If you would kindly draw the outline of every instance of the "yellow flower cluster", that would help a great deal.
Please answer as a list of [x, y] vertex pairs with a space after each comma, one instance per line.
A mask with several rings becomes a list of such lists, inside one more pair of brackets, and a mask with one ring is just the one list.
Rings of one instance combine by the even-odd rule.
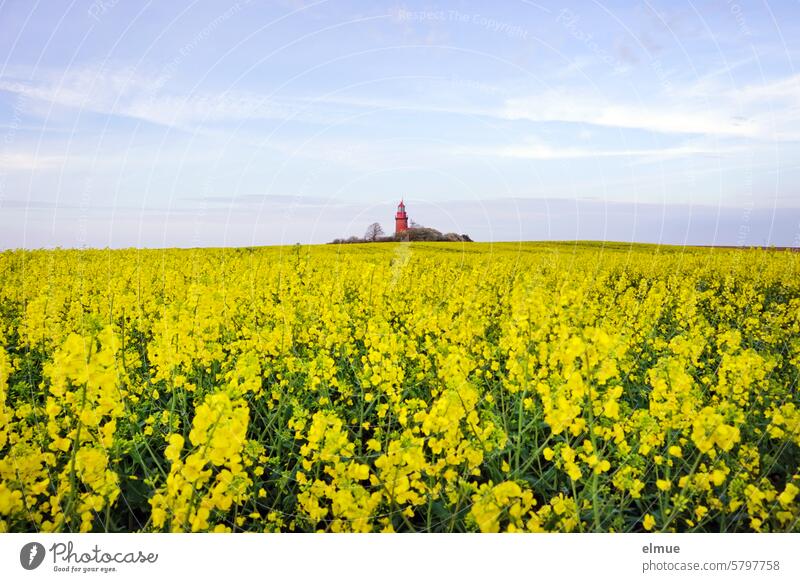
[[0, 531], [324, 531], [341, 532], [414, 531], [546, 532], [625, 531], [800, 531], [800, 253], [761, 250], [683, 249], [642, 245], [403, 243], [313, 247], [171, 250], [12, 251], [0, 253], [0, 489]]
[[300, 486], [298, 504], [302, 514], [314, 527], [329, 517], [331, 530], [335, 532], [367, 532], [371, 530], [370, 517], [380, 502], [380, 492], [371, 492], [364, 484], [370, 480], [370, 467], [355, 460], [355, 447], [344, 430], [343, 422], [331, 412], [317, 412], [312, 419], [306, 438], [306, 442], [301, 448], [302, 466], [296, 477]]
[[[159, 530], [165, 528], [175, 532], [186, 531], [207, 531], [211, 528], [212, 513], [219, 512], [221, 516], [229, 511], [233, 505], [243, 501], [252, 482], [245, 469], [242, 453], [245, 447], [249, 413], [246, 403], [241, 400], [232, 400], [226, 392], [211, 393], [196, 409], [191, 429], [189, 433], [190, 452], [183, 457], [185, 441], [182, 435], [173, 434], [168, 437], [164, 456], [171, 464], [165, 485], [156, 492], [150, 500], [152, 508], [151, 518], [153, 527]], [[214, 531], [231, 531], [222, 520], [214, 525]]]

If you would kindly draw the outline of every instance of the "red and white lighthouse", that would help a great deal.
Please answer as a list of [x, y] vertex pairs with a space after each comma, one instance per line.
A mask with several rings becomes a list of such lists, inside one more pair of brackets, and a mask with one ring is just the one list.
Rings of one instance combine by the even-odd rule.
[[407, 230], [408, 230], [408, 218], [402, 198], [397, 210], [395, 217], [395, 222], [396, 226], [395, 230], [395, 234], [398, 234]]

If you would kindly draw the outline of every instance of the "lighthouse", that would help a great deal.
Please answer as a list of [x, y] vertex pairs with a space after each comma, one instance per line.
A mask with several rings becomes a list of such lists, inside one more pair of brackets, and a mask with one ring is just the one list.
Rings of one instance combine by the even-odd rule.
[[407, 230], [408, 230], [408, 218], [402, 198], [400, 203], [399, 203], [395, 217], [395, 222], [396, 226], [395, 230], [395, 234], [398, 234]]

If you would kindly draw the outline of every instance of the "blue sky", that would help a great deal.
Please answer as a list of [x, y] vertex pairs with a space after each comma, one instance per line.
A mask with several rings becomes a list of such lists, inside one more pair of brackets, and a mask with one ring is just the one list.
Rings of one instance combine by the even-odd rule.
[[394, 205], [404, 196], [412, 219], [445, 231], [467, 232], [477, 240], [608, 239], [685, 244], [800, 245], [800, 5], [797, 1], [591, 2], [371, 2], [325, 1], [155, 2], [104, 0], [51, 3], [16, 0], [0, 3], [0, 247], [204, 246], [326, 242], [335, 237], [359, 235], [375, 220], [391, 231]]

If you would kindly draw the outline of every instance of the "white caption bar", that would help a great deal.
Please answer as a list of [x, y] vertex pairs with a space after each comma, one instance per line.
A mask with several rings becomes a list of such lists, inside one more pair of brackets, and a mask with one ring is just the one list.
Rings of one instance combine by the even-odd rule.
[[96, 579], [120, 581], [173, 580], [189, 576], [205, 580], [241, 580], [255, 576], [260, 580], [303, 580], [350, 581], [362, 579], [390, 580], [502, 580], [583, 579], [646, 580], [800, 580], [800, 537], [796, 534], [498, 534], [377, 534], [373, 535], [343, 534], [222, 534], [0, 534], [0, 572], [3, 580], [71, 580]]

